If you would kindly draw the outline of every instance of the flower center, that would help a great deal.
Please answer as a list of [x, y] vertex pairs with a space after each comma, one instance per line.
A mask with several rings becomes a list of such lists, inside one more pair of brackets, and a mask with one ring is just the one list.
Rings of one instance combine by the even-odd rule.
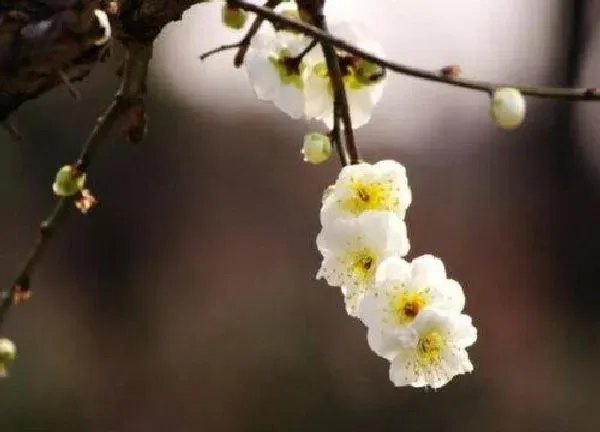
[[422, 365], [431, 365], [439, 362], [441, 357], [441, 353], [445, 343], [444, 337], [438, 331], [432, 331], [420, 336], [417, 346], [417, 360]]
[[376, 266], [377, 259], [373, 251], [366, 249], [361, 250], [353, 253], [350, 258], [352, 275], [361, 283], [368, 283], [372, 279]]
[[352, 89], [359, 89], [382, 81], [386, 74], [384, 69], [379, 66], [369, 62], [361, 58], [352, 55], [344, 54], [338, 54], [338, 59], [345, 83]]
[[271, 56], [270, 59], [278, 74], [281, 82], [286, 85], [293, 85], [299, 89], [303, 89], [303, 83], [301, 78], [301, 74], [303, 66], [302, 59], [297, 57], [289, 57], [286, 52], [282, 52], [277, 56]]
[[423, 308], [428, 304], [429, 300], [427, 294], [415, 292], [402, 292], [393, 299], [392, 305], [392, 309], [396, 318], [397, 318], [400, 323], [404, 324], [408, 324], [412, 322]]
[[341, 202], [341, 206], [348, 211], [356, 215], [360, 214], [368, 210], [373, 210], [392, 211], [397, 207], [399, 203], [398, 199], [392, 196], [393, 182], [376, 182], [366, 183], [352, 178], [350, 187], [351, 191], [350, 196]]

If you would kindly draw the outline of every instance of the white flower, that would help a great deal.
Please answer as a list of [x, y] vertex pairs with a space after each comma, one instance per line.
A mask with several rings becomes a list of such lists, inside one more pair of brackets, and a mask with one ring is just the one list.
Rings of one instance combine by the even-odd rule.
[[246, 56], [244, 66], [256, 95], [260, 100], [271, 101], [276, 106], [291, 117], [296, 119], [303, 118], [305, 109], [304, 96], [304, 86], [302, 75], [305, 65], [304, 57], [297, 57], [310, 45], [310, 39], [302, 35], [286, 31], [278, 31], [270, 24], [265, 23], [261, 29], [253, 39]]
[[477, 330], [472, 324], [470, 316], [449, 311], [443, 311], [431, 308], [422, 311], [412, 324], [399, 335], [400, 343], [399, 348], [391, 360], [390, 369], [390, 379], [397, 386], [410, 385], [414, 387], [426, 387], [438, 388], [449, 382], [454, 376], [473, 371], [473, 366], [465, 349], [477, 340]]
[[349, 310], [353, 311], [355, 307], [351, 304], [366, 291], [370, 290], [375, 281], [375, 272], [380, 263], [387, 258], [395, 255], [403, 256], [409, 251], [409, 242], [407, 236], [405, 224], [391, 212], [367, 212], [355, 218], [336, 218], [325, 223], [322, 230], [317, 237], [317, 246], [323, 257], [323, 261], [316, 278], [324, 278], [330, 286], [345, 287]]
[[[340, 61], [352, 122], [353, 128], [358, 128], [369, 121], [374, 107], [381, 98], [385, 80], [385, 72], [382, 68], [355, 56], [341, 51], [337, 51]], [[320, 119], [331, 129], [333, 125], [333, 93], [324, 57], [319, 47], [307, 55], [306, 63], [312, 66], [304, 69], [304, 87], [306, 110], [306, 117]], [[329, 31], [334, 35], [375, 55], [382, 56], [382, 47], [370, 37], [364, 26], [356, 23], [344, 22], [330, 25]]]
[[392, 212], [400, 218], [404, 219], [406, 211], [412, 200], [412, 195], [409, 187], [405, 168], [396, 161], [384, 160], [372, 165], [365, 163], [345, 166], [341, 171], [331, 193], [327, 197], [324, 201], [321, 213], [321, 221], [333, 217], [359, 215], [367, 211], [387, 211]]
[[437, 309], [461, 312], [465, 304], [465, 299], [463, 291], [459, 283], [447, 278], [445, 269], [441, 260], [431, 255], [423, 255], [415, 259], [410, 263], [398, 257], [391, 257], [382, 262], [378, 268], [375, 275], [376, 283], [373, 290], [365, 295], [356, 314], [365, 324], [368, 329], [368, 339], [371, 349], [379, 355], [388, 359], [394, 357], [399, 341], [398, 334], [410, 326], [423, 310], [433, 307]]

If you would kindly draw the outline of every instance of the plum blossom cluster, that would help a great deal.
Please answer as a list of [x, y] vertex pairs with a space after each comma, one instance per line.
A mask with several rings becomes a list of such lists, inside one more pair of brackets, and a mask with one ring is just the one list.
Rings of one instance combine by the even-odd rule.
[[[261, 100], [268, 101], [293, 118], [315, 119], [324, 122], [328, 128], [332, 127], [334, 118], [332, 86], [326, 63], [321, 47], [311, 38], [299, 33], [277, 28], [269, 23], [264, 23], [260, 30], [252, 40], [244, 64], [245, 69], [257, 97]], [[381, 98], [385, 81], [385, 73], [384, 69], [363, 59], [338, 50], [337, 54], [340, 62], [353, 127], [357, 128], [367, 123], [371, 116], [374, 107]], [[329, 32], [353, 44], [378, 55], [382, 54], [381, 46], [370, 37], [366, 29], [358, 23], [343, 21], [330, 23]], [[275, 10], [280, 13], [300, 19], [296, 6], [290, 3], [281, 3]]]
[[[465, 349], [476, 341], [477, 332], [469, 316], [462, 313], [466, 299], [459, 283], [447, 277], [442, 260], [430, 255], [423, 255], [409, 262], [404, 259], [410, 248], [405, 219], [412, 197], [404, 166], [394, 161], [385, 160], [372, 165], [365, 162], [344, 166], [335, 184], [325, 191], [320, 217], [322, 229], [317, 238], [317, 246], [324, 259], [316, 277], [325, 279], [328, 284], [341, 289], [348, 314], [359, 319], [367, 326], [368, 343], [373, 351], [390, 362], [390, 379], [397, 386], [440, 388], [455, 376], [474, 370]], [[320, 119], [331, 130], [334, 125], [334, 93], [332, 89], [331, 74], [320, 46], [304, 35], [266, 24], [252, 40], [246, 57], [245, 68], [258, 99], [270, 102], [293, 118]], [[360, 127], [369, 121], [374, 107], [382, 96], [385, 74], [382, 68], [361, 58], [337, 50], [336, 55], [339, 62], [353, 128]], [[330, 33], [380, 57], [382, 49], [360, 25], [348, 22], [331, 22], [329, 28]], [[513, 128], [522, 120], [522, 116], [514, 114], [514, 107], [521, 108], [520, 101], [511, 92], [499, 91], [492, 106], [492, 115]], [[331, 153], [329, 138], [313, 132], [305, 137], [302, 151], [305, 161], [315, 164], [325, 161]], [[301, 19], [294, 5], [284, 3], [276, 8], [277, 12]]]
[[326, 190], [320, 215], [322, 228], [317, 237], [317, 246], [324, 259], [316, 277], [325, 279], [329, 285], [341, 288], [348, 314], [361, 320], [368, 329], [368, 342], [373, 352], [390, 361], [390, 379], [397, 386], [429, 387], [438, 388], [450, 381], [453, 377], [474, 370], [465, 349], [476, 341], [477, 332], [469, 316], [462, 313], [465, 303], [463, 291], [459, 283], [447, 277], [442, 260], [430, 255], [424, 255], [409, 261], [404, 260], [410, 248], [404, 217], [412, 199], [405, 168], [395, 161], [385, 160], [372, 164], [362, 163], [344, 167], [334, 185]]

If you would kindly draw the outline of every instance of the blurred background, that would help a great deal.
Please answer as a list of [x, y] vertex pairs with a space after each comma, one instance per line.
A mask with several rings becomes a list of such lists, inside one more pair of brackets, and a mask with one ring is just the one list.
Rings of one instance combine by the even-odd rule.
[[[314, 278], [320, 262], [315, 246], [321, 193], [339, 172], [336, 161], [316, 167], [303, 163], [299, 152], [303, 134], [322, 126], [292, 120], [271, 105], [257, 101], [243, 71], [232, 69], [230, 52], [200, 63], [198, 55], [215, 46], [237, 40], [242, 34], [220, 28], [218, 3], [194, 7], [160, 35], [153, 60], [148, 101], [150, 132], [143, 144], [128, 144], [117, 129], [102, 148], [90, 172], [89, 185], [101, 204], [84, 218], [73, 211], [52, 244], [34, 279], [32, 300], [11, 313], [2, 334], [15, 340], [20, 354], [9, 379], [0, 381], [0, 431], [181, 432], [210, 431], [355, 431], [590, 432], [600, 430], [596, 391], [600, 383], [598, 248], [600, 241], [600, 104], [529, 100], [527, 122], [516, 132], [501, 131], [488, 119], [486, 96], [393, 74], [371, 122], [356, 133], [360, 148], [369, 161], [392, 157], [406, 165], [414, 199], [407, 218], [413, 257], [428, 252], [443, 257], [450, 276], [461, 282], [467, 294], [467, 309], [479, 330], [479, 340], [470, 352], [476, 371], [435, 392], [391, 386], [386, 363], [369, 350], [363, 325], [346, 315], [339, 291]], [[382, 0], [366, 2], [346, 0], [344, 12], [361, 17], [394, 60], [430, 69], [460, 63], [465, 76], [496, 81], [568, 86], [600, 86], [600, 35], [595, 25], [600, 13], [600, 3], [581, 0], [430, 1]], [[16, 115], [23, 142], [0, 134], [0, 273], [5, 285], [13, 278], [53, 201], [50, 186], [57, 169], [75, 158], [96, 117], [110, 101], [117, 86], [118, 53], [79, 87], [85, 101], [74, 103], [64, 87], [24, 105]]]

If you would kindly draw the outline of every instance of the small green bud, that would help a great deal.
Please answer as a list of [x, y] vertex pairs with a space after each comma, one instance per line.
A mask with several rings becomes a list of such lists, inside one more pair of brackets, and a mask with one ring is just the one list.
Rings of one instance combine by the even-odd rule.
[[13, 361], [16, 357], [16, 347], [14, 343], [10, 340], [6, 338], [0, 338], [0, 363], [5, 364]]
[[222, 21], [224, 25], [230, 28], [238, 30], [243, 28], [246, 22], [247, 18], [247, 12], [237, 7], [226, 4], [222, 8]]
[[325, 161], [330, 157], [332, 149], [330, 138], [320, 133], [313, 132], [305, 135], [301, 152], [304, 156], [304, 161], [314, 164], [319, 164]]
[[494, 92], [490, 101], [490, 114], [493, 120], [501, 127], [505, 129], [514, 129], [521, 125], [524, 120], [526, 113], [526, 101], [520, 91], [514, 88], [497, 88]]
[[16, 347], [14, 343], [10, 340], [5, 338], [0, 338], [0, 377], [6, 377], [8, 373], [6, 369], [7, 364], [11, 363], [16, 357]]
[[371, 62], [360, 58], [356, 60], [355, 67], [355, 73], [357, 81], [361, 84], [366, 85], [374, 84], [381, 81], [386, 75], [386, 70], [381, 66], [377, 64]]
[[80, 191], [84, 187], [86, 179], [86, 174], [82, 172], [78, 172], [73, 166], [65, 165], [58, 172], [52, 187], [55, 195], [64, 197], [73, 195]]

